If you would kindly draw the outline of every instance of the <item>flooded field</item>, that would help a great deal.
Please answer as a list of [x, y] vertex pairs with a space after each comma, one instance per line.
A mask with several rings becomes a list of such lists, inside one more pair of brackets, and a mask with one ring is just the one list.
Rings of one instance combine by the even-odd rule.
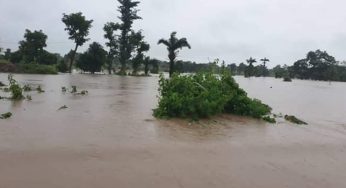
[[[252, 96], [259, 99], [273, 107], [275, 113], [295, 115], [310, 124], [306, 126], [296, 126], [281, 120], [276, 124], [268, 124], [264, 122], [235, 116], [225, 115], [219, 116], [196, 125], [190, 125], [187, 121], [177, 120], [170, 121], [156, 120], [152, 117], [152, 110], [157, 104], [157, 77], [140, 78], [134, 77], [75, 75], [50, 76], [34, 75], [14, 75], [21, 84], [41, 85], [46, 93], [29, 92], [33, 100], [15, 102], [0, 100], [0, 113], [11, 112], [15, 115], [9, 120], [0, 120], [0, 188], [68, 188], [72, 187], [91, 188], [107, 188], [112, 187], [131, 188], [135, 187], [160, 188], [223, 188], [227, 187], [240, 188], [274, 188], [283, 187], [294, 188], [301, 187], [323, 188], [327, 187], [340, 188], [346, 187], [346, 83], [302, 81], [294, 80], [291, 84], [270, 78], [250, 78], [236, 77], [237, 82]], [[61, 93], [61, 86], [70, 87], [75, 84], [79, 90], [88, 90], [89, 94], [85, 96], [77, 96], [70, 93]], [[0, 74], [0, 81], [7, 82], [7, 74]], [[69, 108], [62, 110], [58, 110], [63, 104]], [[7, 95], [0, 92], [1, 96]]]

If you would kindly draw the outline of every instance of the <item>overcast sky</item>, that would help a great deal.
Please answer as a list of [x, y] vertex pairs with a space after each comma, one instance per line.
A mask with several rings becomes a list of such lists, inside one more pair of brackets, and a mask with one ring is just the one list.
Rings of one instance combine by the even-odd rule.
[[[167, 60], [166, 47], [156, 45], [159, 38], [167, 38], [172, 31], [178, 31], [178, 37], [187, 37], [192, 47], [191, 51], [185, 48], [179, 55], [179, 59], [189, 60], [199, 62], [206, 62], [210, 59], [219, 58], [229, 63], [240, 63], [251, 56], [259, 59], [267, 56], [271, 61], [270, 66], [278, 64], [293, 64], [295, 60], [303, 58], [308, 51], [317, 49], [326, 50], [338, 60], [346, 60], [346, 0], [341, 0], [141, 0], [139, 15], [144, 19], [135, 22], [135, 29], [142, 29], [151, 47], [149, 55], [158, 59]], [[23, 39], [23, 35], [26, 28], [33, 30], [41, 30], [48, 35], [47, 50], [63, 54], [73, 48], [73, 42], [68, 40], [61, 18], [63, 13], [69, 13], [81, 11], [89, 19], [94, 19], [93, 27], [90, 32], [90, 42], [95, 41], [104, 43], [102, 26], [109, 21], [117, 22], [117, 8], [118, 4], [116, 0], [0, 0], [0, 46], [6, 48], [17, 49], [19, 41]], [[80, 52], [87, 49], [88, 43], [78, 50]]]

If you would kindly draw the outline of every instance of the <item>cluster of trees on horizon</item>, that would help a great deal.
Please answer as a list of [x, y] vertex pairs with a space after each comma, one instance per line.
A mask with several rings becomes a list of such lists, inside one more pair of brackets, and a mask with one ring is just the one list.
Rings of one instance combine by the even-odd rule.
[[[181, 48], [192, 48], [185, 37], [180, 39], [176, 37], [177, 32], [172, 32], [169, 39], [161, 39], [157, 42], [166, 46], [168, 51], [168, 62], [150, 58], [146, 53], [150, 50], [150, 46], [146, 41], [141, 30], [135, 31], [132, 27], [134, 21], [142, 19], [138, 14], [138, 9], [139, 1], [127, 0], [117, 0], [119, 3], [118, 11], [120, 11], [119, 22], [109, 22], [104, 25], [104, 38], [108, 41], [105, 43], [106, 49], [99, 43], [93, 41], [86, 52], [80, 53], [77, 52], [78, 48], [82, 46], [88, 41], [89, 30], [92, 26], [93, 20], [88, 20], [81, 12], [68, 14], [63, 14], [61, 21], [66, 25], [65, 29], [69, 35], [69, 39], [74, 41], [75, 47], [67, 54], [63, 58], [60, 54], [47, 52], [45, 49], [48, 36], [41, 30], [32, 31], [27, 29], [24, 35], [24, 40], [19, 42], [19, 46], [17, 51], [12, 52], [11, 49], [6, 49], [0, 57], [14, 64], [24, 63], [31, 64], [55, 65], [60, 72], [72, 72], [73, 65], [85, 72], [93, 73], [103, 71], [105, 68], [109, 74], [116, 73], [122, 75], [127, 75], [130, 69], [132, 75], [138, 75], [139, 71], [144, 71], [145, 75], [162, 71], [169, 72], [170, 76], [175, 72], [186, 73], [197, 72], [207, 69], [213, 63], [202, 64], [186, 61], [177, 61], [176, 58]], [[279, 65], [271, 69], [267, 69], [268, 58], [263, 58], [259, 60], [251, 57], [244, 63], [237, 64], [233, 63], [226, 67], [235, 75], [243, 75], [246, 77], [261, 77], [274, 76], [278, 78], [286, 77], [302, 79], [307, 79], [333, 81], [346, 81], [346, 67], [339, 65], [335, 58], [324, 51], [319, 50], [309, 52], [305, 58], [297, 61], [291, 66], [284, 65], [284, 66]]]

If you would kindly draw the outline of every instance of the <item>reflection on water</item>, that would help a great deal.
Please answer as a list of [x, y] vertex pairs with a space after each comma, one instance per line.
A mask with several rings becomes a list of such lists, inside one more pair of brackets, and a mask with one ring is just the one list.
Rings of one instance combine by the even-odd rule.
[[[0, 113], [10, 111], [14, 114], [13, 118], [0, 121], [0, 187], [33, 187], [37, 188], [70, 186], [87, 188], [98, 187], [187, 187], [249, 187], [266, 188], [287, 187], [291, 188], [302, 187], [345, 187], [346, 165], [346, 119], [344, 115], [346, 90], [346, 83], [337, 83], [302, 81], [295, 80], [290, 84], [271, 78], [250, 78], [236, 77], [237, 82], [253, 97], [260, 99], [274, 108], [274, 112], [295, 115], [308, 122], [309, 126], [295, 126], [281, 120], [275, 125], [267, 124], [261, 121], [228, 115], [223, 115], [197, 123], [180, 120], [157, 120], [152, 117], [152, 109], [156, 106], [158, 77], [124, 77], [74, 74], [76, 75], [14, 75], [21, 84], [41, 85], [46, 92], [39, 94], [34, 91], [29, 93], [32, 97], [32, 101], [0, 101]], [[61, 93], [61, 86], [70, 87], [75, 85], [81, 90], [88, 90], [89, 94], [85, 96], [77, 96], [70, 93]], [[0, 74], [0, 82], [7, 80], [7, 74]], [[64, 105], [69, 108], [57, 111]]]

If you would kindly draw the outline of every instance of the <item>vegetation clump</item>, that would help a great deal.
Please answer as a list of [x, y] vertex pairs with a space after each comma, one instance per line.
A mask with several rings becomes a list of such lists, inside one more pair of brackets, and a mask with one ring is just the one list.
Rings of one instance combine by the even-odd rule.
[[23, 90], [22, 89], [15, 79], [12, 78], [14, 77], [10, 74], [9, 76], [8, 74], [8, 78], [10, 85], [11, 86], [7, 89], [11, 92], [11, 99], [15, 100], [19, 100], [24, 98], [23, 93], [22, 94]]
[[284, 77], [284, 82], [292, 82], [292, 79], [289, 77]]
[[[260, 101], [256, 99], [250, 99], [245, 91], [239, 88], [239, 86], [228, 71], [224, 71], [219, 75], [214, 74], [210, 71], [206, 72], [202, 72], [192, 75], [183, 75], [173, 74], [172, 79], [166, 79], [161, 74], [159, 82], [159, 94], [160, 92], [159, 103], [157, 109], [154, 109], [154, 116], [158, 118], [190, 118], [194, 119], [203, 118], [222, 113], [229, 113], [239, 115], [248, 116], [260, 119], [270, 114], [271, 108]], [[266, 120], [269, 118], [263, 118]]]
[[13, 114], [10, 112], [8, 112], [0, 115], [0, 119], [7, 119], [11, 117], [12, 117]]
[[31, 95], [27, 95], [26, 98], [28, 101], [32, 101], [32, 99]]
[[69, 108], [65, 105], [61, 107], [58, 109], [58, 111]]
[[23, 88], [24, 93], [25, 92], [29, 92], [33, 90], [32, 89], [29, 85], [24, 85]]
[[37, 92], [41, 93], [46, 92], [41, 88], [40, 84], [36, 89]]
[[300, 125], [309, 125], [307, 123], [301, 120], [294, 116], [285, 115], [285, 120], [286, 120], [292, 123]]

